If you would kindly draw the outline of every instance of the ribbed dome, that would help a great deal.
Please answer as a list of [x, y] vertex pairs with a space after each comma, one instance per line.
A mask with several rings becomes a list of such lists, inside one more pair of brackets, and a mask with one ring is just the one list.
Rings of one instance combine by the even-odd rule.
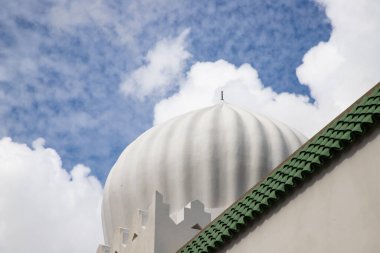
[[114, 231], [120, 227], [129, 228], [136, 217], [138, 209], [147, 209], [156, 190], [163, 194], [165, 202], [170, 204], [172, 213], [178, 211], [189, 202], [197, 199], [203, 202], [207, 208], [224, 208], [228, 206], [247, 190], [255, 184], [273, 168], [286, 158], [305, 141], [305, 137], [281, 123], [234, 107], [226, 103], [222, 102], [214, 106], [185, 114], [147, 131], [139, 137], [125, 149], [113, 167], [109, 175], [105, 186], [102, 211], [103, 226], [106, 243], [110, 243]]

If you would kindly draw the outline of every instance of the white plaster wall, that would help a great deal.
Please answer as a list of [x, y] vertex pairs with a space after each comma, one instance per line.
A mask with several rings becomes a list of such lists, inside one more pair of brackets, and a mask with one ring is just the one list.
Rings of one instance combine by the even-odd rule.
[[305, 186], [288, 201], [264, 218], [221, 251], [231, 253], [237, 252], [284, 253], [318, 253], [335, 252], [354, 253], [360, 252], [373, 253], [380, 253], [380, 128], [365, 139], [358, 145], [328, 167], [325, 173], [319, 175]]
[[202, 228], [206, 226], [211, 220], [211, 214], [206, 212], [202, 203], [197, 200], [190, 202], [182, 211], [183, 215], [182, 220], [176, 223], [171, 219], [169, 211], [170, 206], [162, 201], [164, 196], [158, 192], [155, 192], [148, 210], [144, 211], [140, 210], [138, 217], [134, 222], [130, 229], [119, 228], [119, 231], [113, 235], [113, 242], [110, 247], [102, 245], [98, 247], [97, 253], [163, 253], [174, 252], [199, 232], [199, 230], [192, 227], [197, 224]]

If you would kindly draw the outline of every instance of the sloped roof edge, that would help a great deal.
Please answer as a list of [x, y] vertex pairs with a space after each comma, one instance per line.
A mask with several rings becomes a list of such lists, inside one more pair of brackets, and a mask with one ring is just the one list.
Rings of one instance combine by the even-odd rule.
[[214, 251], [227, 243], [251, 223], [267, 212], [278, 203], [286, 198], [295, 190], [301, 187], [302, 183], [322, 169], [327, 164], [337, 157], [346, 150], [356, 141], [366, 136], [369, 131], [377, 126], [380, 118], [380, 82], [371, 89], [325, 127], [278, 166], [264, 179], [248, 191], [179, 250], [178, 252], [185, 253], [195, 252], [200, 253]]

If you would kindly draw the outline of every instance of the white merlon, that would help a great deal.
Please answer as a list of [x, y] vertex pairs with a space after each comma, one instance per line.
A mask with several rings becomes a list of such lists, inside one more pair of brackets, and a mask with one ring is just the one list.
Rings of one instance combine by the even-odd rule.
[[[156, 191], [153, 197], [153, 200], [148, 210], [138, 210], [138, 218], [130, 228], [119, 228], [119, 232], [115, 233], [112, 239], [112, 246], [99, 245], [97, 253], [161, 253], [174, 252], [194, 236], [205, 226], [211, 221], [211, 214], [206, 212], [203, 204], [197, 200], [191, 202], [178, 213], [170, 214], [170, 206], [163, 202], [163, 195]], [[176, 220], [171, 219], [175, 216]]]
[[96, 253], [110, 253], [111, 251], [110, 252], [110, 247], [108, 246], [103, 245], [99, 245], [97, 250]]

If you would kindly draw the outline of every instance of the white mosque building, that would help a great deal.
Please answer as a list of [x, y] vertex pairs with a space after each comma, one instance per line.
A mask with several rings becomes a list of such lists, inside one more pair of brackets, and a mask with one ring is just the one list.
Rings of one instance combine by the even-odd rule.
[[380, 233], [380, 131], [379, 127], [380, 109], [380, 83], [309, 141], [301, 134], [280, 122], [235, 107], [223, 101], [214, 106], [184, 114], [145, 132], [125, 149], [111, 170], [105, 185], [102, 209], [102, 216], [105, 245], [99, 245], [97, 253], [150, 253], [195, 252], [347, 252], [380, 252], [380, 242], [376, 239]]

